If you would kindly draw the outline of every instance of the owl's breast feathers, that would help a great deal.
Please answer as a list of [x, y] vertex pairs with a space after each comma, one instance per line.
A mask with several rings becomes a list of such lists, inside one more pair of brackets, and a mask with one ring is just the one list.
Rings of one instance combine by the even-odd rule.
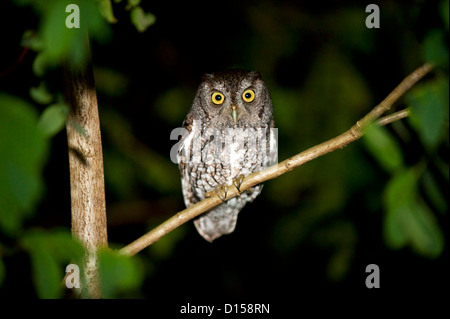
[[[205, 194], [215, 189], [219, 186], [229, 186], [235, 178], [241, 175], [246, 176], [270, 165], [273, 161], [273, 150], [275, 145], [272, 132], [269, 128], [247, 129], [232, 128], [221, 130], [206, 128], [200, 120], [193, 120], [193, 116], [188, 116], [183, 125], [188, 130], [180, 144], [178, 152], [178, 160], [182, 178], [182, 187], [186, 205], [189, 206], [205, 198]], [[251, 201], [260, 193], [253, 190], [251, 196], [241, 196], [246, 202]]]
[[[182, 187], [185, 203], [188, 207], [204, 199], [207, 193], [221, 186], [230, 186], [234, 178], [241, 175], [246, 176], [266, 166], [267, 161], [262, 160], [265, 156], [260, 157], [258, 144], [253, 144], [246, 139], [247, 134], [252, 134], [253, 130], [232, 129], [224, 130], [209, 130], [203, 126], [201, 121], [194, 121], [189, 115], [184, 124], [187, 132], [180, 144], [178, 158], [181, 175]], [[244, 192], [238, 197], [233, 198], [222, 204], [212, 209], [195, 220], [194, 224], [201, 235], [210, 242], [224, 234], [229, 234], [235, 229], [238, 213], [247, 203], [253, 201], [260, 193], [263, 185], [258, 185]], [[258, 136], [259, 140], [264, 137]]]

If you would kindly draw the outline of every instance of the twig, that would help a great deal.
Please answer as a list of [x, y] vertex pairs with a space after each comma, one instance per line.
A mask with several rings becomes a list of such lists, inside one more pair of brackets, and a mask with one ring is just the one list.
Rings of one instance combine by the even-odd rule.
[[405, 109], [400, 111], [399, 111], [383, 117], [378, 120], [377, 123], [378, 125], [383, 126], [391, 123], [409, 116], [410, 112], [409, 109]]
[[[258, 172], [251, 174], [244, 179], [240, 187], [241, 192], [263, 182], [277, 177], [300, 166], [305, 163], [337, 149], [341, 149], [362, 136], [364, 130], [371, 122], [376, 120], [384, 113], [391, 108], [394, 102], [400, 98], [404, 93], [423, 77], [432, 69], [432, 65], [428, 64], [424, 64], [409, 75], [378, 105], [374, 107], [371, 111], [347, 131], [336, 137], [313, 147], [290, 158], [280, 163], [276, 164]], [[149, 232], [128, 245], [121, 249], [120, 252], [126, 255], [133, 255], [152, 244], [171, 231], [188, 221], [222, 203], [222, 200], [217, 196], [213, 196], [205, 199], [176, 214]], [[400, 119], [408, 115], [408, 111], [404, 110], [384, 117], [378, 121], [378, 124], [384, 125]], [[233, 198], [239, 194], [238, 190], [234, 187], [230, 187], [227, 194], [227, 200]]]

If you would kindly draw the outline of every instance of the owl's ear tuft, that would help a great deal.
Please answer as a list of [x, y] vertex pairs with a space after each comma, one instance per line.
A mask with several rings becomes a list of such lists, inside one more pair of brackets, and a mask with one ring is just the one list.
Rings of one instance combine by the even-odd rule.
[[209, 81], [213, 79], [214, 75], [215, 74], [210, 74], [204, 73], [206, 74], [203, 74], [202, 78], [202, 82], [205, 81]]
[[261, 79], [262, 78], [260, 72], [258, 71], [252, 71], [248, 74], [250, 74], [251, 77], [252, 75], [252, 77]]

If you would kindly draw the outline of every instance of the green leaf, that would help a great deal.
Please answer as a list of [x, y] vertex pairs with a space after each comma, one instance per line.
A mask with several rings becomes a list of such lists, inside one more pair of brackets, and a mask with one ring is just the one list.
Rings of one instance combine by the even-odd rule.
[[43, 52], [38, 53], [33, 61], [32, 68], [34, 74], [38, 77], [42, 77], [44, 74], [46, 70], [51, 64], [45, 51], [41, 51]]
[[89, 31], [89, 37], [96, 40], [100, 43], [106, 43], [112, 39], [112, 32], [110, 24], [107, 23], [101, 13], [96, 4], [96, 1], [88, 0], [78, 0], [80, 4], [81, 18], [82, 23], [86, 23], [86, 27]]
[[67, 230], [62, 229], [60, 230], [54, 230], [45, 233], [46, 243], [48, 248], [51, 252], [58, 263], [65, 267], [69, 262], [77, 264], [81, 266], [83, 259], [85, 251], [83, 246], [77, 239], [73, 238], [71, 232]]
[[418, 131], [419, 135], [427, 148], [432, 149], [436, 147], [444, 136], [448, 133], [448, 117], [449, 111], [448, 107], [449, 103], [449, 88], [448, 81], [441, 77], [440, 77], [435, 80], [422, 84], [416, 86], [407, 97], [408, 103], [411, 107], [410, 121], [413, 126]]
[[403, 165], [403, 158], [401, 150], [399, 145], [387, 130], [386, 128], [380, 126], [373, 124], [368, 126], [364, 132], [363, 139], [365, 145], [368, 150], [372, 155], [386, 171], [392, 172], [399, 168]]
[[448, 206], [445, 197], [445, 191], [439, 187], [432, 173], [428, 169], [423, 175], [423, 188], [429, 199], [432, 204], [436, 208], [438, 212], [443, 213], [445, 212]]
[[354, 247], [357, 241], [357, 235], [353, 223], [346, 221], [337, 221], [329, 226], [319, 227], [314, 235], [316, 241], [321, 247], [333, 247], [334, 252], [330, 257], [327, 267], [327, 272], [328, 278], [334, 281], [342, 280], [348, 272], [351, 261], [354, 255]]
[[64, 128], [67, 117], [69, 110], [68, 106], [65, 104], [53, 104], [46, 108], [42, 114], [39, 120], [38, 127], [43, 133], [46, 137], [51, 137], [58, 133], [63, 128]]
[[32, 267], [32, 271], [34, 283], [39, 298], [57, 298], [62, 296], [62, 286], [61, 284], [64, 274], [59, 268], [55, 259], [51, 254], [48, 248], [44, 234], [30, 234], [24, 238], [22, 242], [26, 249], [30, 252]]
[[424, 40], [424, 44], [425, 58], [427, 62], [446, 67], [448, 67], [449, 54], [447, 46], [445, 43], [445, 37], [443, 31], [438, 29], [432, 29], [426, 36]]
[[329, 278], [333, 281], [339, 281], [343, 279], [348, 272], [354, 252], [352, 248], [346, 247], [339, 247], [336, 251], [330, 258], [327, 267], [327, 274]]
[[39, 242], [35, 242], [36, 247], [31, 254], [31, 258], [33, 266], [33, 274], [34, 282], [39, 298], [48, 299], [53, 299], [61, 297], [62, 286], [61, 283], [63, 277], [63, 273], [59, 271], [58, 267], [55, 261], [46, 250]]
[[139, 6], [137, 6], [132, 9], [130, 13], [130, 17], [132, 22], [135, 26], [136, 28], [139, 32], [143, 32], [150, 26], [155, 23], [156, 19], [156, 17], [151, 13], [145, 13], [143, 9]]
[[98, 4], [99, 6], [99, 10], [102, 16], [110, 23], [116, 23], [118, 20], [115, 18], [112, 7], [112, 4], [110, 0], [100, 0]]
[[408, 234], [404, 230], [402, 224], [403, 220], [407, 218], [407, 213], [402, 205], [396, 210], [388, 210], [385, 217], [384, 221], [383, 234], [387, 246], [393, 249], [399, 249], [407, 245], [408, 241]]
[[26, 217], [30, 215], [41, 196], [44, 186], [42, 174], [43, 166], [46, 160], [48, 144], [44, 136], [37, 126], [37, 114], [32, 106], [20, 98], [0, 93], [0, 209], [0, 226], [8, 235], [12, 235], [19, 230]]
[[41, 51], [44, 47], [42, 39], [38, 36], [34, 30], [28, 30], [26, 31], [25, 31], [22, 37], [21, 45], [25, 47], [29, 47], [32, 50], [37, 52]]
[[409, 237], [407, 232], [405, 231], [403, 223], [408, 217], [408, 202], [412, 202], [418, 177], [416, 171], [412, 169], [407, 170], [402, 170], [396, 173], [386, 187], [384, 195], [384, 204], [386, 211], [384, 231], [384, 237], [389, 247], [396, 249], [401, 248], [407, 244]]
[[[66, 13], [65, 9], [69, 2], [63, 1], [51, 1], [51, 5], [45, 6], [45, 11], [44, 18], [41, 24], [40, 33], [43, 40], [46, 54], [53, 65], [57, 65], [61, 61], [65, 59], [69, 59], [74, 63], [79, 64], [86, 60], [87, 54], [84, 34], [84, 28], [67, 28], [65, 23], [69, 13]], [[80, 7], [80, 15], [83, 11], [83, 7]], [[79, 21], [82, 21], [81, 16]]]
[[386, 187], [384, 198], [386, 213], [384, 224], [384, 237], [388, 246], [394, 249], [402, 248], [408, 244], [418, 253], [424, 256], [433, 258], [438, 256], [443, 252], [444, 241], [442, 232], [429, 208], [423, 202], [419, 196], [417, 189], [417, 182], [419, 174], [418, 168], [412, 168], [407, 170], [403, 170], [396, 174]]
[[128, 2], [125, 9], [128, 10], [129, 10], [139, 5], [140, 5], [141, 1], [142, 0], [128, 0]]
[[103, 249], [99, 251], [100, 279], [103, 294], [105, 298], [110, 298], [117, 297], [124, 293], [129, 292], [139, 287], [143, 279], [143, 270], [141, 265], [137, 256], [131, 257], [125, 256], [108, 249]]
[[63, 282], [66, 266], [70, 263], [81, 265], [84, 254], [84, 248], [77, 240], [73, 239], [69, 231], [63, 230], [46, 231], [38, 230], [31, 230], [24, 235], [21, 241], [22, 245], [30, 254], [31, 258], [33, 281], [39, 298], [58, 298], [62, 297], [63, 289]]
[[442, 231], [437, 223], [433, 214], [427, 206], [421, 201], [416, 200], [416, 201], [412, 203], [408, 210], [409, 215], [405, 226], [408, 232], [412, 247], [418, 254], [431, 258], [435, 258], [441, 255], [444, 245], [444, 237]]
[[75, 1], [79, 8], [80, 18], [80, 28], [68, 28], [66, 25], [66, 19], [75, 12], [66, 12], [66, 7], [74, 2], [69, 0], [50, 0], [48, 1], [31, 1], [25, 4], [32, 5], [42, 18], [38, 32], [36, 36], [39, 39], [38, 46], [46, 56], [45, 64], [40, 64], [41, 68], [35, 67], [42, 71], [42, 66], [54, 66], [58, 65], [65, 60], [74, 65], [79, 65], [84, 63], [88, 57], [87, 38], [87, 34], [91, 38], [103, 43], [111, 39], [111, 30], [108, 24], [102, 16], [99, 9], [99, 2], [88, 0], [81, 0]]
[[34, 101], [40, 104], [46, 105], [50, 103], [53, 99], [53, 97], [49, 92], [44, 81], [41, 81], [38, 87], [31, 87], [30, 90], [30, 95]]

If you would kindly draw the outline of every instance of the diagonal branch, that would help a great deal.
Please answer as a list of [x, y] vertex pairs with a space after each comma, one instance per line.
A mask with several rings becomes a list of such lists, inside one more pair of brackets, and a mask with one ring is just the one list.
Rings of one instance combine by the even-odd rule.
[[[357, 140], [363, 135], [364, 130], [371, 123], [377, 120], [378, 125], [384, 125], [408, 116], [408, 110], [403, 110], [384, 117], [379, 119], [381, 115], [390, 109], [394, 102], [398, 100], [402, 95], [429, 72], [434, 67], [429, 64], [424, 64], [409, 75], [379, 104], [373, 108], [370, 112], [348, 130], [342, 134], [334, 138], [313, 147], [281, 162], [258, 172], [251, 174], [244, 179], [240, 187], [241, 192], [256, 185], [268, 180], [273, 179], [294, 169], [307, 162], [333, 151], [340, 149]], [[171, 231], [188, 221], [222, 203], [222, 200], [217, 196], [212, 196], [201, 201], [179, 212], [172, 217], [144, 235], [120, 250], [120, 252], [126, 255], [133, 255], [152, 244]], [[234, 187], [230, 187], [227, 193], [227, 199], [231, 199], [239, 194], [238, 190]]]

